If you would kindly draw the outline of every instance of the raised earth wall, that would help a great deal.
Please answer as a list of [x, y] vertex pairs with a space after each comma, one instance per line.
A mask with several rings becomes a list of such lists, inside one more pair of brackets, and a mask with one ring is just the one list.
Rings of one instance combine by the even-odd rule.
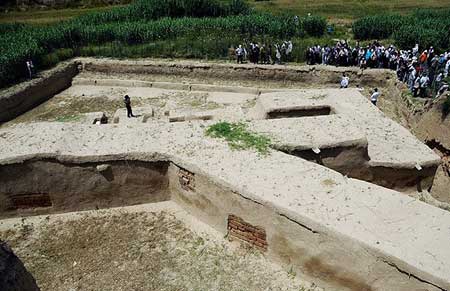
[[199, 78], [203, 77], [224, 78], [231, 80], [240, 80], [244, 79], [255, 80], [267, 80], [292, 81], [305, 83], [326, 84], [333, 83], [338, 84], [341, 78], [344, 72], [349, 76], [353, 83], [364, 85], [379, 86], [383, 85], [388, 80], [395, 78], [395, 72], [389, 70], [379, 69], [366, 70], [363, 72], [357, 68], [345, 67], [340, 67], [331, 69], [325, 66], [279, 66], [242, 64], [238, 65], [234, 64], [228, 64], [185, 62], [132, 61], [95, 60], [84, 58], [80, 59], [83, 63], [83, 69], [89, 71], [124, 74], [128, 73], [135, 74], [155, 74], [185, 76], [195, 76]]
[[[418, 290], [438, 291], [442, 289], [399, 270], [396, 266], [395, 259], [387, 257], [381, 252], [363, 245], [348, 237], [344, 237], [312, 223], [307, 226], [297, 222], [278, 212], [275, 208], [271, 208], [247, 198], [232, 190], [213, 182], [204, 175], [194, 174], [196, 187], [187, 191], [178, 180], [178, 174], [181, 169], [173, 164], [169, 167], [170, 191], [173, 199], [184, 208], [232, 239], [238, 238], [254, 245], [254, 238], [263, 233], [265, 242], [256, 246], [263, 251], [266, 251], [268, 256], [283, 265], [288, 266], [306, 276], [308, 280], [319, 282], [326, 290], [353, 291], [393, 291], [407, 291]], [[230, 227], [230, 217], [237, 217], [254, 228], [250, 231], [248, 227], [241, 230], [245, 233], [238, 237], [234, 230], [235, 218]]]
[[73, 77], [77, 75], [79, 62], [73, 61], [63, 63], [54, 68], [43, 73], [37, 78], [27, 82], [22, 83], [0, 92], [0, 123], [8, 121], [31, 109], [71, 86]]

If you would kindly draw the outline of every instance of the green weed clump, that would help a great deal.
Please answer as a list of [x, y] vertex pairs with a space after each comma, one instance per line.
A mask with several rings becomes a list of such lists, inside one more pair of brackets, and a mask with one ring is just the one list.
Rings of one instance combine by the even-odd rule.
[[270, 138], [260, 134], [254, 133], [248, 130], [247, 124], [241, 122], [237, 123], [220, 122], [215, 124], [208, 127], [206, 131], [206, 135], [211, 137], [218, 138], [222, 138], [226, 140], [231, 148], [239, 150], [252, 149], [256, 150], [259, 153], [264, 155], [268, 154], [271, 142]]

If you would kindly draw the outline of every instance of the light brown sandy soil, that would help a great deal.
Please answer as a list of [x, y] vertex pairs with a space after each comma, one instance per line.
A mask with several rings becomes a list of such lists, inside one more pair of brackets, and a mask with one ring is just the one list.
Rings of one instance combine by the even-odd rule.
[[[70, 122], [79, 120], [82, 113], [102, 111], [112, 117], [117, 109], [123, 108], [122, 97], [126, 92], [120, 87], [107, 87], [90, 92], [87, 86], [74, 86], [21, 116], [5, 125], [23, 122], [50, 121], [61, 121]], [[429, 133], [446, 132], [432, 128], [436, 123], [436, 117], [431, 113], [421, 115], [426, 103], [422, 100], [409, 98], [405, 92], [405, 88], [394, 79], [388, 79], [383, 87], [378, 86], [382, 94], [378, 106], [387, 116], [406, 127], [411, 129], [422, 141], [426, 141]], [[246, 79], [233, 80], [225, 78], [204, 78], [200, 79], [193, 76], [135, 74], [127, 73], [106, 73], [83, 71], [77, 78], [92, 80], [112, 79], [116, 78], [120, 80], [137, 80], [159, 82], [170, 82], [196, 84], [204, 84], [274, 89], [311, 88], [325, 87], [325, 85], [318, 85], [314, 83], [300, 83], [287, 80], [267, 80], [263, 81]], [[149, 88], [148, 91], [153, 91], [151, 98], [144, 98], [137, 96], [133, 96], [133, 106], [152, 106], [161, 112], [171, 109], [213, 109], [221, 106], [217, 103], [205, 101], [206, 92], [194, 92]], [[450, 185], [450, 178], [442, 167], [438, 170], [432, 194], [441, 201], [450, 202], [450, 194], [447, 190]], [[369, 97], [373, 89], [370, 85], [361, 88], [361, 92], [364, 96]], [[335, 84], [328, 84], [327, 88], [339, 86]], [[351, 82], [351, 86], [358, 85]]]
[[200, 79], [193, 76], [191, 77], [175, 75], [149, 75], [143, 74], [121, 73], [108, 73], [86, 71], [79, 74], [80, 77], [88, 79], [119, 79], [123, 80], [126, 79], [133, 80], [152, 81], [156, 82], [197, 83], [197, 84], [202, 83], [214, 85], [235, 86], [269, 88], [283, 88], [287, 89], [292, 88], [328, 88], [332, 87], [339, 88], [338, 79], [335, 86], [331, 86], [319, 85], [311, 83], [306, 84], [288, 80], [268, 80], [260, 81], [249, 79], [231, 80], [224, 77], [223, 79], [215, 78], [204, 78]]
[[432, 191], [433, 196], [437, 198], [438, 200], [450, 203], [450, 119], [450, 114], [444, 116], [442, 107], [445, 99], [447, 98], [447, 94], [443, 94], [443, 95], [429, 103], [424, 109], [424, 111], [413, 117], [410, 123], [411, 130], [417, 137], [430, 145], [442, 158], [442, 163], [437, 172], [434, 185]]
[[[123, 97], [126, 93], [123, 88], [117, 87], [106, 88], [98, 92], [90, 92], [88, 88], [81, 86], [75, 86], [57, 95], [31, 110], [21, 115], [15, 119], [3, 125], [4, 126], [19, 123], [28, 122], [51, 121], [70, 122], [79, 120], [82, 114], [92, 112], [105, 112], [107, 116], [112, 117], [117, 110], [124, 108], [123, 101]], [[137, 96], [132, 96], [132, 103], [133, 107], [148, 106], [152, 106], [159, 109], [172, 107], [177, 108], [214, 109], [220, 107], [219, 104], [205, 100], [206, 93], [202, 92], [194, 92], [158, 89], [150, 89], [154, 95], [152, 98], [145, 98]]]
[[[21, 220], [16, 218], [14, 225], [0, 226], [0, 238], [8, 242], [36, 279], [41, 290], [305, 290], [322, 290], [301, 280], [291, 270], [284, 270], [268, 261], [260, 252], [255, 249], [229, 242], [212, 229], [186, 214], [170, 202], [151, 205], [152, 211], [146, 210], [146, 206], [140, 206], [89, 212], [75, 214], [65, 214], [61, 217], [49, 216], [41, 219], [31, 218]], [[167, 209], [167, 205], [176, 210]], [[197, 229], [191, 231], [192, 226]]]
[[[155, 220], [165, 221], [166, 225], [160, 227], [158, 225], [159, 233], [154, 233], [147, 231], [150, 228], [155, 227], [151, 221], [149, 222], [143, 218], [126, 215], [122, 218], [119, 216], [113, 216], [105, 218], [104, 217], [85, 219], [78, 224], [73, 222], [59, 223], [51, 223], [51, 230], [46, 228], [45, 225], [37, 232], [40, 234], [35, 236], [40, 237], [44, 237], [41, 240], [32, 238], [36, 232], [30, 230], [31, 236], [26, 236], [19, 232], [18, 237], [25, 236], [30, 243], [30, 244], [25, 246], [31, 249], [31, 244], [32, 243], [37, 241], [37, 245], [34, 249], [35, 253], [39, 256], [31, 258], [37, 262], [42, 258], [46, 259], [47, 257], [54, 258], [62, 258], [64, 253], [63, 251], [57, 251], [64, 247], [61, 245], [68, 245], [72, 251], [72, 249], [76, 250], [73, 255], [68, 255], [69, 257], [68, 261], [64, 261], [60, 264], [66, 264], [66, 269], [75, 269], [80, 265], [85, 266], [83, 262], [79, 262], [76, 260], [83, 257], [87, 266], [85, 270], [90, 271], [97, 275], [96, 270], [102, 268], [106, 268], [104, 272], [98, 275], [100, 278], [103, 273], [111, 273], [115, 274], [116, 270], [110, 265], [114, 265], [114, 260], [110, 259], [115, 257], [129, 259], [130, 262], [125, 263], [125, 271], [131, 270], [133, 272], [139, 273], [139, 266], [143, 266], [147, 269], [152, 270], [153, 273], [157, 273], [158, 275], [157, 279], [152, 279], [152, 281], [157, 280], [164, 281], [158, 285], [158, 290], [176, 290], [184, 288], [188, 283], [189, 285], [187, 289], [221, 289], [221, 286], [226, 286], [225, 290], [242, 290], [242, 287], [238, 288], [230, 282], [235, 279], [236, 273], [240, 274], [239, 269], [234, 263], [242, 257], [242, 253], [238, 253], [238, 258], [234, 257], [232, 258], [229, 266], [220, 265], [223, 270], [231, 270], [231, 275], [222, 275], [218, 276], [216, 272], [206, 279], [208, 283], [200, 280], [204, 279], [204, 275], [197, 275], [201, 277], [198, 280], [195, 274], [210, 274], [211, 270], [210, 264], [203, 262], [195, 257], [195, 260], [190, 259], [178, 261], [178, 258], [183, 257], [183, 253], [196, 253], [197, 248], [192, 249], [188, 247], [186, 251], [179, 253], [179, 247], [169, 243], [175, 240], [184, 242], [182, 238], [186, 236], [181, 231], [181, 237], [179, 237], [180, 231], [177, 225], [172, 223], [169, 219], [168, 223], [164, 217], [156, 216]], [[139, 252], [135, 251], [134, 246], [132, 242], [148, 239], [148, 237], [155, 237], [158, 241], [158, 250], [160, 250], [159, 245], [160, 243], [163, 247], [162, 251], [164, 254], [168, 253], [168, 257], [165, 257], [163, 261], [159, 258], [154, 259], [159, 263], [159, 265], [166, 263], [171, 269], [165, 273], [166, 269], [154, 266], [149, 262], [145, 262], [141, 263], [137, 255]], [[78, 286], [77, 281], [80, 277], [79, 273], [75, 274], [79, 277], [74, 276], [73, 270], [66, 273], [65, 277], [59, 280], [63, 283], [68, 282], [73, 285], [64, 285], [64, 288], [72, 288], [87, 289], [96, 282], [87, 281], [92, 285], [87, 286], [83, 285]], [[272, 288], [268, 285], [261, 285], [255, 283], [253, 278], [266, 277], [270, 277], [265, 273], [254, 274], [249, 278], [245, 277], [237, 281], [240, 282], [244, 282], [249, 285], [249, 290], [260, 290], [264, 286], [269, 286], [268, 289]], [[120, 274], [112, 276], [106, 277], [103, 282], [115, 282], [115, 278], [126, 280], [130, 277], [137, 276], [137, 278], [142, 278], [138, 276], [148, 277], [149, 273], [141, 274], [127, 273], [124, 275]], [[143, 279], [142, 284], [136, 287], [134, 286], [126, 285], [130, 283], [125, 281], [123, 289], [139, 289], [139, 287], [144, 286], [143, 289], [151, 289], [153, 285], [143, 285], [146, 284], [151, 284]], [[45, 249], [48, 243], [44, 243], [45, 240], [49, 240], [53, 237], [59, 238], [54, 247], [55, 251], [52, 252], [50, 249]], [[206, 271], [195, 269], [196, 264], [196, 260], [201, 261], [203, 265], [210, 266]], [[110, 247], [114, 252], [111, 253], [104, 249], [104, 246], [111, 242], [115, 243]], [[187, 236], [189, 242], [185, 244], [192, 247], [192, 241], [198, 240], [193, 236]], [[96, 263], [89, 261], [97, 253], [102, 255], [100, 258], [96, 257]], [[104, 225], [112, 225], [116, 223], [120, 226], [113, 226], [103, 229], [99, 226]], [[168, 225], [173, 226], [175, 233], [169, 230], [163, 228]], [[20, 246], [15, 234], [13, 230], [12, 239], [14, 241]], [[43, 258], [39, 252], [42, 250], [47, 250], [49, 255], [45, 253]], [[220, 288], [216, 285], [207, 285], [212, 284], [210, 281], [215, 282], [220, 281]], [[145, 229], [143, 236], [146, 239], [143, 239], [138, 233], [144, 229]], [[25, 248], [23, 251], [25, 255], [33, 256], [36, 254], [28, 254]], [[181, 270], [179, 269], [178, 265], [186, 265], [190, 267], [185, 267]], [[113, 236], [110, 234], [116, 231], [117, 229], [120, 234]], [[249, 266], [255, 270], [258, 270], [252, 264], [248, 263], [247, 266]], [[171, 283], [177, 281], [178, 278], [185, 278], [179, 283]], [[90, 252], [85, 251], [90, 255], [85, 257], [83, 252], [88, 249]], [[99, 245], [90, 242], [96, 240], [100, 241]], [[222, 276], [229, 278], [222, 283]], [[217, 249], [213, 248], [213, 253], [220, 253]], [[213, 259], [213, 261], [223, 261], [222, 257], [219, 259]], [[162, 228], [167, 233], [160, 235]], [[77, 238], [81, 235], [89, 240]], [[88, 233], [83, 232], [84, 228], [89, 229]], [[301, 84], [296, 84], [297, 89], [299, 87], [303, 88]], [[85, 274], [81, 272], [81, 278], [84, 278]], [[271, 289], [279, 289], [280, 289], [277, 285]], [[259, 169], [269, 168], [271, 167], [258, 167]], [[190, 280], [191, 282], [186, 283], [183, 280]], [[127, 252], [122, 253], [123, 249], [127, 249]], [[59, 278], [52, 273], [50, 276]], [[86, 249], [82, 251], [78, 251], [79, 248]], [[136, 246], [137, 249], [141, 250], [140, 246]], [[87, 275], [86, 276], [89, 279], [94, 280]], [[279, 178], [274, 180], [283, 181]], [[210, 82], [207, 80], [203, 80], [203, 82]], [[231, 84], [242, 84], [240, 82]], [[312, 189], [309, 185], [308, 191]], [[281, 158], [276, 160], [277, 162], [281, 160]], [[247, 172], [246, 176], [250, 176], [248, 172]], [[125, 225], [120, 225], [124, 221]], [[134, 228], [135, 224], [139, 228]], [[54, 264], [58, 266], [58, 261]], [[191, 268], [196, 270], [191, 272]], [[247, 269], [243, 269], [244, 274]], [[338, 95], [343, 91], [335, 90], [340, 92]], [[264, 189], [259, 189], [263, 192], [264, 192]], [[391, 236], [391, 230], [388, 235]], [[48, 289], [57, 289], [56, 287]], [[183, 274], [182, 271], [188, 272]], [[91, 244], [93, 249], [91, 252], [91, 246]], [[159, 251], [156, 255], [160, 255]], [[153, 260], [153, 256], [149, 261]], [[135, 267], [133, 264], [139, 265]], [[173, 276], [169, 275], [171, 274], [176, 274]], [[24, 233], [27, 233], [27, 228]], [[369, 94], [363, 93], [367, 96]], [[140, 222], [142, 218], [144, 221]], [[107, 220], [110, 219], [111, 223]], [[31, 230], [35, 229], [34, 226]], [[120, 264], [115, 267], [121, 266]], [[162, 273], [161, 277], [158, 276]], [[167, 283], [168, 280], [171, 284]], [[275, 173], [275, 171], [269, 171]], [[386, 210], [387, 208], [382, 209]], [[338, 96], [342, 97], [346, 96]]]

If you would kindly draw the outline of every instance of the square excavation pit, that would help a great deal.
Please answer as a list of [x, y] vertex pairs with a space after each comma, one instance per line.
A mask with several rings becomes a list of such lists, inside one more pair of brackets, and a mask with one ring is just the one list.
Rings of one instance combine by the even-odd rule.
[[[139, 61], [129, 63], [125, 61], [80, 59], [53, 69], [34, 85], [12, 91], [0, 98], [0, 121], [11, 120], [0, 127], [0, 214], [7, 237], [24, 255], [27, 246], [18, 241], [9, 220], [42, 213], [53, 219], [57, 213], [90, 210], [89, 215], [98, 215], [114, 207], [170, 204], [190, 214], [191, 227], [205, 223], [222, 237], [227, 234], [254, 246], [265, 254], [265, 259], [294, 271], [306, 279], [328, 290], [399, 290], [450, 290], [450, 236], [450, 213], [411, 197], [418, 190], [431, 189], [440, 158], [406, 129], [388, 118], [356, 89], [298, 89], [300, 82], [315, 82], [318, 75], [329, 81], [339, 77], [343, 72], [326, 69], [311, 77], [308, 70], [296, 67], [270, 69], [257, 66]], [[248, 130], [271, 137], [271, 148], [268, 155], [262, 156], [251, 150], [233, 151], [224, 140], [207, 137], [204, 130], [219, 120], [247, 122]], [[135, 233], [133, 242], [114, 246], [117, 253], [130, 252], [130, 257], [156, 248], [158, 244], [139, 245], [139, 230], [119, 223], [121, 214], [116, 213], [111, 220], [102, 218], [102, 225], [91, 224], [83, 234], [90, 238], [96, 232], [114, 230], [110, 241], [122, 242], [120, 231]], [[130, 221], [148, 231], [163, 220], [166, 233], [144, 233], [144, 237], [161, 237], [162, 241], [176, 242], [179, 233], [188, 246], [195, 246], [199, 240], [176, 223], [161, 216], [146, 222], [123, 214]], [[97, 264], [93, 257], [78, 262], [76, 248], [59, 267], [65, 275], [69, 270]], [[131, 96], [132, 106], [140, 108], [147, 117], [135, 120], [123, 119], [122, 97], [126, 94]], [[99, 126], [85, 123], [90, 112], [105, 112], [110, 118], [118, 111], [118, 123]], [[172, 271], [182, 278], [197, 278], [191, 274], [202, 272], [192, 258], [184, 263], [192, 272]], [[125, 272], [132, 264], [122, 257], [115, 266], [120, 278], [127, 278]], [[44, 286], [53, 289], [52, 272], [37, 272]], [[212, 276], [192, 283], [193, 289], [210, 284], [219, 276]], [[133, 288], [125, 283], [116, 285], [109, 277], [101, 278], [113, 288]], [[256, 290], [282, 287], [264, 281], [263, 285], [250, 285]], [[248, 266], [220, 265], [233, 271], [248, 272]], [[164, 269], [154, 272], [157, 278], [167, 278], [172, 272]], [[171, 122], [171, 113], [184, 112], [178, 122]], [[47, 270], [45, 263], [33, 261], [26, 263]], [[382, 78], [371, 71], [360, 79]], [[47, 85], [61, 75], [59, 87]], [[75, 283], [68, 279], [62, 289], [72, 288]], [[153, 208], [149, 206], [143, 212], [153, 217]], [[250, 78], [240, 85], [235, 76]], [[58, 237], [43, 236], [53, 245]], [[92, 284], [81, 272], [82, 284]], [[267, 273], [256, 271], [253, 276], [263, 278]], [[185, 118], [196, 114], [212, 118]], [[51, 224], [61, 235], [65, 231]], [[213, 261], [221, 261], [225, 257], [213, 257]], [[46, 88], [58, 90], [43, 94]], [[74, 234], [84, 228], [71, 228]], [[115, 253], [107, 253], [107, 258], [115, 257]]]
[[268, 119], [291, 118], [295, 118], [312, 116], [316, 116], [329, 115], [333, 113], [330, 106], [311, 106], [313, 107], [295, 108], [282, 108], [273, 110], [267, 113]]

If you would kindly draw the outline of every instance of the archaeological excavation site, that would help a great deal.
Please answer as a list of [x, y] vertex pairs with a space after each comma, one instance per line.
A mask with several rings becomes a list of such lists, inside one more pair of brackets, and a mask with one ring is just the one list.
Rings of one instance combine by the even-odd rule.
[[[440, 120], [436, 126], [431, 104], [413, 103], [405, 97], [393, 71], [315, 66], [275, 66], [187, 61], [151, 60], [124, 60], [80, 58], [65, 62], [33, 79], [0, 92], [0, 240], [7, 242], [19, 267], [14, 277], [30, 288], [13, 290], [140, 290], [321, 290], [352, 291], [450, 291], [450, 127]], [[208, 134], [215, 128], [230, 128], [234, 126], [243, 131], [233, 137], [251, 136], [266, 142], [261, 147], [248, 147], [218, 134]], [[17, 267], [0, 251], [0, 272], [4, 278]], [[378, 107], [369, 102], [370, 91], [379, 87], [382, 93]], [[340, 90], [338, 84], [343, 72], [350, 76], [350, 88]], [[123, 100], [125, 95], [130, 96], [134, 117], [128, 117]], [[104, 114], [108, 118], [106, 124], [98, 124]]]

